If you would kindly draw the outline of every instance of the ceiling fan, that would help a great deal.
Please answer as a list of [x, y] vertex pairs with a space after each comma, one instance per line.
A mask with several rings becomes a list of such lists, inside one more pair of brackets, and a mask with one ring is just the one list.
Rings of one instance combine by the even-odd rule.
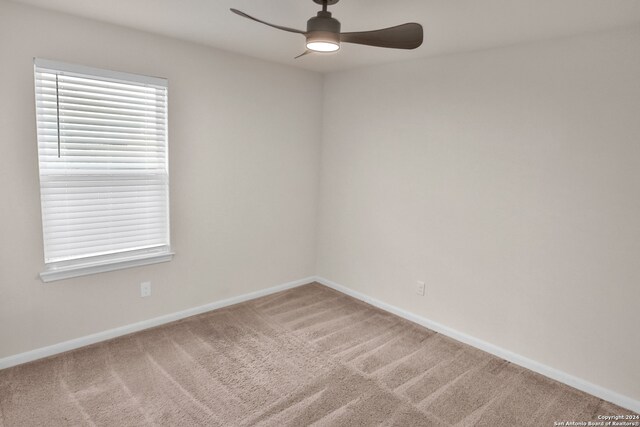
[[341, 33], [341, 24], [337, 19], [333, 18], [331, 13], [327, 11], [327, 6], [336, 4], [339, 0], [312, 0], [316, 3], [322, 5], [322, 10], [318, 12], [317, 16], [310, 18], [307, 22], [307, 30], [304, 31], [269, 23], [253, 17], [241, 11], [231, 8], [232, 12], [238, 15], [283, 31], [301, 34], [306, 37], [306, 51], [295, 58], [298, 58], [312, 52], [336, 52], [340, 47], [340, 43], [351, 43], [370, 46], [400, 49], [415, 49], [423, 43], [423, 29], [421, 25], [416, 23], [408, 23], [388, 28], [370, 31]]

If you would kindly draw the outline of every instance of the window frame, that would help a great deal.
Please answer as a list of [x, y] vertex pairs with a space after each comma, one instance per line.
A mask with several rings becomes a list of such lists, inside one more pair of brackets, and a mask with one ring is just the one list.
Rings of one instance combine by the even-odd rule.
[[[38, 71], [47, 70], [60, 74], [68, 73], [72, 75], [79, 75], [106, 81], [146, 85], [165, 88], [165, 121], [164, 125], [166, 158], [166, 204], [165, 208], [166, 220], [166, 244], [158, 247], [129, 250], [125, 249], [102, 255], [78, 257], [67, 260], [61, 260], [49, 262], [45, 259], [45, 270], [39, 274], [42, 282], [48, 282], [92, 274], [170, 261], [174, 254], [171, 244], [170, 209], [170, 184], [168, 134], [168, 79], [94, 68], [85, 66], [38, 58], [34, 58], [34, 84], [36, 103], [36, 125], [38, 148], [40, 154], [40, 131], [37, 100], [38, 94]], [[39, 186], [42, 209], [44, 205], [42, 198], [43, 186], [40, 159], [39, 153], [38, 167], [39, 175]], [[44, 210], [41, 214], [43, 233], [43, 250], [45, 242], [44, 228], [45, 224]], [[43, 259], [47, 255], [43, 252]]]

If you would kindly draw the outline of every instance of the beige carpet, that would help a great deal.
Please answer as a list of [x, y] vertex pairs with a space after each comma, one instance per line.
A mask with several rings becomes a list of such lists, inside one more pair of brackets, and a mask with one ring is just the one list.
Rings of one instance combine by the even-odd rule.
[[597, 415], [616, 415], [630, 412], [384, 312], [316, 283], [42, 360], [0, 371], [0, 427], [78, 425], [132, 426], [153, 425], [182, 426], [234, 426], [257, 425], [282, 426], [326, 425], [445, 426], [553, 426], [555, 421], [597, 421]]

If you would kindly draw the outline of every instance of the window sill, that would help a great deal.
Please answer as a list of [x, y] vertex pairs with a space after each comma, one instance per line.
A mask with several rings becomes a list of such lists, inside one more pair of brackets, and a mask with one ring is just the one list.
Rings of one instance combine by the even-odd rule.
[[141, 255], [135, 258], [129, 258], [118, 260], [111, 260], [87, 264], [64, 267], [54, 268], [48, 270], [40, 273], [40, 277], [43, 282], [49, 282], [110, 271], [158, 263], [167, 262], [172, 260], [174, 252], [163, 252], [161, 253], [147, 254]]

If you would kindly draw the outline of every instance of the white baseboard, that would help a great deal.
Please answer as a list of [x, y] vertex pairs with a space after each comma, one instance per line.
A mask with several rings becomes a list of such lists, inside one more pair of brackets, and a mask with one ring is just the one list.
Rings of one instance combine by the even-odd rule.
[[132, 333], [210, 311], [250, 300], [313, 282], [316, 277], [309, 277], [272, 287], [192, 308], [146, 320], [89, 335], [52, 345], [10, 356], [0, 359], [0, 369], [6, 368], [33, 361], [96, 343]]
[[640, 401], [620, 394], [540, 363], [461, 332], [394, 306], [375, 299], [327, 279], [316, 276], [315, 281], [333, 289], [363, 301], [374, 306], [432, 330], [501, 358], [562, 383], [640, 414]]
[[640, 414], [640, 401], [628, 397], [573, 376], [461, 332], [378, 300], [322, 277], [312, 276], [261, 290], [146, 320], [26, 352], [0, 359], [0, 369], [6, 368], [33, 361], [82, 347], [203, 313], [293, 288], [315, 281], [331, 288], [442, 334], [555, 380]]

